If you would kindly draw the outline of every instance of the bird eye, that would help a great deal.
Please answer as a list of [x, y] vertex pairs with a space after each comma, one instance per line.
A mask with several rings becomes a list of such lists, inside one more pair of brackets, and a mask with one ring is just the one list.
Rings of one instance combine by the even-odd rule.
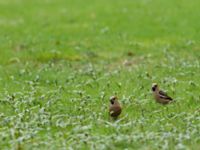
[[153, 88], [152, 86], [152, 91], [155, 91], [156, 89], [155, 85]]
[[114, 104], [114, 100], [112, 98], [110, 101], [111, 104]]

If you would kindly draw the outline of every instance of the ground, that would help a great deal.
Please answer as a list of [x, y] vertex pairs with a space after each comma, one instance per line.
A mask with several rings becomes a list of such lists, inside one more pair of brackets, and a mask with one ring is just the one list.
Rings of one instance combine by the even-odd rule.
[[[200, 20], [199, 9], [200, 1], [172, 0], [165, 1], [157, 0], [72, 0], [0, 0], [0, 145], [1, 149], [47, 149], [136, 149], [199, 149], [200, 145], [200, 53], [199, 32]], [[176, 101], [166, 107], [156, 103], [152, 97], [151, 86], [155, 81]], [[118, 121], [112, 121], [108, 116], [109, 97], [116, 94], [123, 107], [123, 111]]]

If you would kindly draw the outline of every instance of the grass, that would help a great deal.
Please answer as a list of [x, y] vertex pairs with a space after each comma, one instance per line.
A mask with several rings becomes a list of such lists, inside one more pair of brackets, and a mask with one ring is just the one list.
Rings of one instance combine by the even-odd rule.
[[[200, 75], [199, 9], [200, 1], [194, 0], [189, 2], [185, 0], [152, 1], [148, 0], [112, 0], [108, 1], [88, 0], [47, 0], [43, 1], [35, 0], [0, 0], [0, 102], [0, 149], [127, 149], [199, 149], [200, 143], [200, 111], [199, 107], [200, 97]], [[153, 99], [150, 89], [152, 82], [156, 82], [174, 98], [176, 102], [167, 106], [158, 105]], [[119, 119], [115, 122], [109, 121], [108, 114], [109, 97], [117, 94], [123, 107], [123, 111]]]

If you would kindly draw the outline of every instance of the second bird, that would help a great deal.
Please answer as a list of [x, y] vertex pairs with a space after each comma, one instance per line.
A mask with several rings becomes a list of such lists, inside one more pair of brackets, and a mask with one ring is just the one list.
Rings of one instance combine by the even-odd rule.
[[155, 100], [159, 103], [163, 104], [167, 104], [173, 101], [173, 100], [170, 96], [166, 95], [168, 94], [159, 89], [158, 85], [155, 83], [153, 83], [152, 86], [152, 90]]

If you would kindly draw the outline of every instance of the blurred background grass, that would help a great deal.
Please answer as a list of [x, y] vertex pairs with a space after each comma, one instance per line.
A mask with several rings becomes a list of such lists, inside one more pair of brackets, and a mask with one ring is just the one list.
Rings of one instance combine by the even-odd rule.
[[[5, 63], [11, 62], [17, 58], [22, 62], [31, 60], [45, 62], [50, 60], [55, 57], [58, 59], [68, 59], [77, 60], [94, 52], [102, 56], [120, 56], [121, 52], [132, 51], [139, 54], [150, 53], [156, 53], [160, 51], [159, 46], [174, 45], [180, 51], [179, 46], [183, 47], [194, 42], [199, 45], [198, 41], [199, 37], [199, 28], [200, 24], [198, 11], [199, 1], [193, 0], [189, 2], [185, 0], [178, 1], [142, 0], [116, 0], [103, 1], [93, 0], [87, 0], [83, 1], [75, 0], [56, 0], [46, 0], [42, 1], [36, 0], [32, 1], [20, 0], [0, 0], [0, 39], [1, 43], [0, 47], [1, 57], [0, 62]], [[193, 52], [198, 54], [198, 45]]]

